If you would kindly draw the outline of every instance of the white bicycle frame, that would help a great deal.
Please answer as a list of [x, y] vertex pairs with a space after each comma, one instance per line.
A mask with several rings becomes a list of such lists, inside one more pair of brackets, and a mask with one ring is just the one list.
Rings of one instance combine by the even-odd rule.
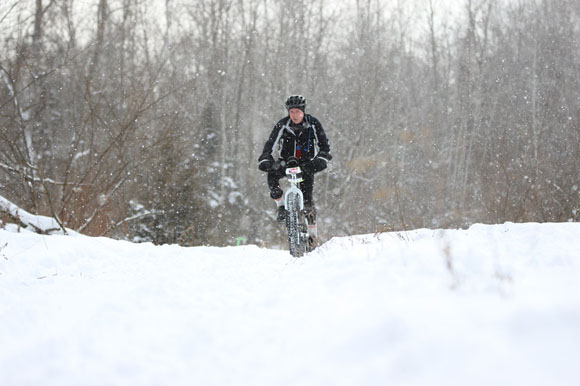
[[284, 200], [285, 208], [289, 207], [288, 200], [289, 194], [298, 194], [299, 198], [300, 210], [304, 210], [304, 200], [302, 191], [298, 187], [299, 183], [303, 181], [302, 172], [301, 168], [298, 165], [297, 167], [287, 168], [286, 173], [287, 178], [291, 186], [287, 190], [284, 196]]

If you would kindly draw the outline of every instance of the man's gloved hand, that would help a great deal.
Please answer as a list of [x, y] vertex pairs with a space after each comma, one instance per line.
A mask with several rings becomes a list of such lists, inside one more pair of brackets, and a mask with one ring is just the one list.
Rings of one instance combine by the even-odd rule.
[[274, 160], [271, 154], [263, 154], [258, 158], [259, 164], [259, 170], [267, 172], [271, 170], [274, 163]]
[[286, 164], [285, 166], [289, 168], [294, 167], [300, 166], [299, 165], [299, 160], [295, 157], [292, 156], [287, 159]]
[[328, 162], [333, 158], [329, 153], [321, 152], [315, 158], [309, 161], [305, 162], [302, 166], [303, 169], [306, 173], [311, 174], [321, 171], [327, 168]]

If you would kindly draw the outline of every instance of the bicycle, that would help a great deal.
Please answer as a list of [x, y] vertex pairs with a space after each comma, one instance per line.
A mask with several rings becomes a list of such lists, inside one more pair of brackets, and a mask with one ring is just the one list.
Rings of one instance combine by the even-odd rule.
[[285, 171], [290, 187], [285, 193], [284, 198], [284, 203], [286, 211], [286, 220], [285, 220], [288, 236], [289, 248], [290, 254], [294, 257], [300, 257], [312, 250], [308, 240], [308, 221], [304, 209], [304, 201], [303, 194], [300, 188], [300, 184], [303, 180], [302, 174], [302, 170], [296, 159], [290, 159], [287, 163]]

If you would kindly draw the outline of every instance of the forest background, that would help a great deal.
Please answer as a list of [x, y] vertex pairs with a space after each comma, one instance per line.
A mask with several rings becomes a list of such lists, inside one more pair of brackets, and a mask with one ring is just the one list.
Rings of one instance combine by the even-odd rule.
[[0, 4], [0, 195], [31, 212], [55, 217], [60, 225], [91, 235], [102, 235], [129, 240], [188, 245], [232, 245], [238, 240], [272, 246], [283, 242], [263, 173], [257, 171], [257, 158], [274, 123], [286, 114], [282, 103], [289, 94], [303, 94], [308, 100], [307, 111], [320, 119], [329, 137], [334, 158], [328, 170], [317, 175], [315, 194], [323, 237], [406, 229], [464, 227], [474, 223], [576, 221], [580, 220], [580, 2], [573, 0], [460, 0], [448, 9], [441, 1], [359, 0], [336, 2], [329, 0], [192, 0], [11, 0]]

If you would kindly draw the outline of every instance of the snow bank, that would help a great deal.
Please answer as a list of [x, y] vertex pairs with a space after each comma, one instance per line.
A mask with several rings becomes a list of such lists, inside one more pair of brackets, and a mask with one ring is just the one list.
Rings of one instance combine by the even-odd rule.
[[[20, 208], [8, 200], [1, 196], [0, 197], [0, 226], [11, 231], [20, 232], [20, 231], [29, 232], [34, 232], [44, 234], [64, 234], [63, 230], [56, 220], [54, 218], [50, 217], [34, 215]], [[67, 229], [67, 234], [74, 234], [74, 231]]]
[[580, 356], [580, 253], [577, 247], [580, 224], [505, 224], [474, 226], [467, 230], [427, 230], [334, 238], [306, 257], [294, 260], [284, 251], [273, 251], [250, 246], [224, 248], [160, 246], [86, 237], [44, 236], [31, 233], [0, 232], [0, 385], [309, 385], [576, 385], [580, 375], [577, 363]]

